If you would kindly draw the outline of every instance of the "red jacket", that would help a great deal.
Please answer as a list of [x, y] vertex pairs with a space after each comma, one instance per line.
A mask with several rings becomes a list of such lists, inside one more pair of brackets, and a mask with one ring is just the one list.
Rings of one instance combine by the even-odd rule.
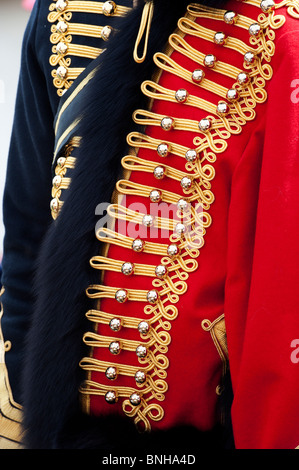
[[[191, 424], [201, 429], [211, 429], [219, 419], [217, 409], [223, 368], [227, 367], [227, 352], [221, 336], [225, 317], [229, 363], [234, 394], [232, 415], [236, 448], [294, 448], [299, 444], [297, 404], [298, 365], [291, 356], [299, 329], [297, 283], [299, 274], [297, 232], [298, 222], [298, 107], [296, 90], [299, 67], [296, 54], [298, 33], [297, 10], [282, 8], [262, 13], [258, 1], [243, 3], [232, 1], [225, 8], [239, 14], [236, 24], [227, 24], [223, 17], [225, 10], [217, 12], [191, 5], [185, 19], [179, 21], [179, 32], [169, 38], [173, 48], [155, 57], [158, 65], [167, 63], [157, 83], [145, 83], [145, 93], [154, 100], [149, 113], [139, 110], [134, 115], [135, 121], [146, 124], [145, 137], [131, 133], [128, 140], [137, 155], [124, 157], [123, 166], [130, 173], [117, 184], [118, 196], [127, 196], [118, 207], [112, 206], [110, 212], [123, 242], [107, 243], [107, 257], [94, 257], [93, 266], [104, 273], [99, 285], [88, 288], [88, 295], [99, 300], [98, 311], [88, 313], [97, 330], [85, 335], [86, 344], [93, 346], [91, 359], [84, 358], [81, 365], [91, 371], [85, 392], [90, 399], [87, 406], [92, 414], [118, 412], [132, 416], [137, 424], [154, 429], [165, 429], [178, 424]], [[203, 211], [203, 227], [193, 219], [185, 224], [185, 235], [178, 237], [172, 218], [168, 234], [157, 219], [141, 221], [144, 215], [165, 216], [153, 200], [176, 204], [179, 198], [188, 198]], [[181, 250], [177, 258], [167, 257], [166, 248], [174, 239]], [[223, 91], [235, 87], [240, 92], [237, 104], [229, 102]], [[198, 149], [198, 163], [187, 163], [184, 157], [186, 149]], [[132, 250], [132, 240], [139, 235], [145, 244], [142, 253]], [[153, 288], [159, 292], [159, 300], [152, 307], [145, 295]], [[192, 82], [192, 71], [201, 68], [206, 76], [200, 83]], [[161, 157], [155, 148], [166, 141], [171, 147], [167, 156]], [[215, 112], [219, 100], [229, 106], [229, 114], [221, 116]], [[212, 120], [211, 129], [206, 132], [197, 128], [208, 115]], [[165, 278], [159, 279], [154, 269], [161, 264], [169, 268]], [[244, 53], [257, 51], [253, 64], [244, 65]], [[141, 320], [149, 323], [150, 330], [142, 335], [136, 327]], [[147, 373], [145, 382], [137, 384], [133, 375], [140, 370]], [[153, 171], [157, 165], [164, 166], [165, 176], [158, 180]], [[139, 344], [148, 348], [146, 357], [140, 359], [136, 350]], [[194, 252], [188, 253], [188, 229], [192, 240], [195, 236]], [[245, 86], [235, 85], [240, 71], [250, 76], [242, 75]], [[181, 100], [176, 101], [175, 92], [184, 89], [189, 93], [185, 102], [185, 91], [181, 91]], [[125, 303], [119, 292], [119, 303], [114, 296], [118, 289], [124, 289]], [[218, 44], [212, 39], [217, 32], [224, 32], [226, 44], [218, 33]], [[262, 24], [262, 32], [253, 31], [256, 23]], [[171, 117], [174, 121], [160, 121], [164, 117]], [[281, 19], [278, 24], [267, 19]], [[109, 320], [117, 320], [109, 328]], [[216, 66], [209, 67], [215, 58]]]

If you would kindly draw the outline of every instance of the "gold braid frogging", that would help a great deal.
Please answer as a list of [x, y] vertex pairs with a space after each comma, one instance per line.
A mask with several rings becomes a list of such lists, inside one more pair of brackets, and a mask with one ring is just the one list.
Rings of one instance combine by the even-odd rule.
[[[244, 65], [243, 71], [224, 62], [217, 62], [213, 70], [236, 80], [233, 88], [238, 91], [238, 100], [229, 104], [229, 113], [220, 117], [214, 104], [195, 96], [189, 96], [185, 104], [199, 107], [206, 112], [211, 126], [203, 133], [195, 120], [173, 118], [174, 129], [198, 133], [193, 142], [199, 158], [185, 165], [186, 173], [163, 163], [166, 177], [179, 181], [186, 176], [190, 176], [193, 183], [185, 192], [189, 204], [184, 219], [187, 230], [176, 233], [176, 221], [157, 216], [153, 220], [153, 226], [170, 231], [169, 243], [176, 243], [179, 248], [179, 254], [173, 258], [168, 254], [168, 244], [145, 242], [143, 253], [161, 255], [161, 264], [167, 267], [167, 273], [162, 279], [156, 277], [155, 265], [135, 264], [135, 274], [153, 278], [152, 284], [159, 294], [154, 305], [148, 303], [147, 290], [128, 289], [128, 300], [145, 303], [144, 312], [150, 327], [146, 335], [141, 335], [141, 343], [146, 347], [147, 355], [138, 359], [146, 377], [145, 383], [131, 387], [105, 386], [90, 379], [91, 371], [105, 372], [108, 366], [115, 365], [119, 373], [133, 377], [137, 369], [130, 365], [110, 363], [90, 357], [82, 358], [81, 366], [88, 374], [88, 378], [82, 385], [80, 392], [85, 396], [95, 395], [104, 396], [112, 390], [123, 399], [122, 406], [125, 414], [133, 418], [137, 427], [148, 432], [151, 428], [151, 422], [163, 419], [164, 411], [160, 403], [164, 401], [167, 388], [167, 368], [169, 364], [167, 357], [171, 324], [178, 316], [177, 302], [186, 291], [189, 274], [198, 268], [197, 258], [204, 243], [204, 236], [212, 221], [208, 211], [214, 199], [210, 184], [216, 174], [212, 164], [216, 159], [216, 155], [226, 150], [230, 136], [241, 132], [244, 125], [255, 118], [255, 106], [267, 99], [265, 84], [272, 76], [272, 69], [269, 63], [274, 53], [275, 30], [284, 24], [286, 18], [271, 11], [258, 14], [257, 21], [240, 15], [235, 26], [247, 29], [256, 21], [261, 25], [261, 35], [249, 38], [249, 45], [230, 36], [224, 46], [244, 54], [249, 50], [256, 54], [253, 63]], [[208, 41], [213, 41], [214, 33], [194, 22], [198, 16], [223, 21], [224, 10], [216, 10], [197, 4], [190, 4], [184, 18], [179, 19], [177, 31], [169, 37], [170, 48], [203, 65], [205, 56], [190, 46], [182, 36], [186, 34], [202, 37]], [[152, 173], [158, 164], [138, 157], [138, 148], [156, 149], [161, 142], [142, 133], [133, 132], [127, 138], [128, 142], [135, 150], [135, 155], [127, 155], [121, 161], [125, 172], [139, 171]], [[123, 196], [133, 194], [146, 198], [150, 197], [152, 189], [160, 191], [162, 201], [168, 204], [176, 204], [180, 196], [158, 187], [154, 188], [121, 179], [116, 186], [116, 193]], [[154, 55], [154, 60], [160, 71], [166, 71], [182, 77], [187, 82], [193, 83], [192, 72], [177, 64], [168, 54], [160, 52]], [[118, 203], [109, 205], [108, 212], [111, 218], [142, 225], [145, 214], [140, 214]], [[175, 90], [166, 89], [153, 81], [147, 80], [142, 85], [142, 91], [148, 98], [175, 102]], [[103, 226], [97, 232], [98, 239], [105, 243], [132, 249], [133, 239]], [[107, 271], [121, 272], [123, 261], [111, 259], [104, 256], [95, 256], [90, 261], [92, 266], [102, 272]], [[147, 126], [160, 126], [164, 116], [145, 110], [137, 110], [133, 116], [135, 122]], [[114, 298], [118, 288], [98, 284], [87, 288], [87, 295], [92, 299]], [[103, 336], [97, 333], [87, 332], [84, 338], [85, 343], [92, 348], [97, 347], [107, 348], [116, 338]], [[212, 92], [222, 100], [226, 98], [228, 90], [215, 82], [204, 79], [197, 85]], [[90, 310], [86, 317], [95, 324], [108, 324], [114, 315], [98, 310]], [[184, 158], [187, 149], [183, 146], [166, 140], [172, 154]], [[133, 352], [140, 343], [117, 337], [123, 348]], [[124, 316], [120, 318], [124, 327], [136, 328], [141, 320]], [[288, 5], [292, 13], [299, 16], [297, 3], [284, 1], [279, 6]], [[242, 86], [238, 81], [238, 75], [246, 70], [250, 81]], [[140, 404], [131, 404], [130, 397], [137, 392], [140, 396]], [[260, 1], [249, 0], [250, 4], [260, 8]], [[201, 210], [199, 215], [192, 203], [200, 206]]]

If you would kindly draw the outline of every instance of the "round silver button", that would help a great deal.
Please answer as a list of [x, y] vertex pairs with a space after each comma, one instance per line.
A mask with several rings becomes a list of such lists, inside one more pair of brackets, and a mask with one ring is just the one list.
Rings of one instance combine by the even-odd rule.
[[138, 252], [142, 252], [144, 248], [145, 243], [142, 239], [138, 238], [136, 238], [132, 243], [132, 247], [133, 251]]
[[179, 253], [179, 247], [175, 244], [170, 244], [167, 249], [167, 252], [168, 254], [171, 258], [177, 256]]
[[155, 269], [155, 273], [157, 277], [161, 279], [165, 277], [167, 274], [167, 268], [163, 265], [158, 265]]
[[162, 143], [158, 145], [157, 150], [158, 155], [163, 158], [167, 156], [169, 156], [168, 155], [170, 151], [170, 145], [166, 143]]
[[119, 354], [121, 350], [121, 346], [119, 342], [118, 341], [114, 341], [112, 342], [111, 342], [109, 346], [109, 350], [113, 355], [117, 355]]
[[142, 358], [146, 357], [147, 353], [147, 348], [145, 346], [141, 345], [139, 345], [136, 349], [136, 355], [141, 358]]
[[175, 94], [175, 98], [178, 103], [185, 103], [187, 100], [189, 95], [187, 90], [186, 90], [182, 88], [182, 89], [177, 90]]
[[107, 1], [103, 4], [102, 8], [103, 14], [106, 16], [110, 16], [114, 14], [116, 10], [116, 3], [113, 1]]
[[200, 120], [198, 125], [200, 130], [203, 132], [206, 132], [210, 130], [211, 126], [211, 121], [209, 119], [205, 118]]
[[138, 325], [138, 330], [140, 334], [146, 334], [149, 330], [149, 326], [148, 322], [144, 321], [141, 321]]
[[149, 292], [148, 290], [147, 297], [147, 301], [152, 304], [154, 304], [158, 301], [159, 295], [157, 291], [155, 290], [150, 290]]
[[158, 179], [163, 179], [165, 175], [165, 171], [164, 167], [160, 166], [159, 166], [155, 167], [155, 168], [153, 173], [155, 178]]
[[110, 328], [111, 330], [116, 332], [120, 331], [121, 327], [121, 320], [118, 318], [113, 318], [109, 323]]
[[161, 126], [163, 130], [168, 131], [172, 130], [174, 126], [174, 119], [170, 117], [164, 117], [161, 121]]
[[111, 404], [115, 404], [117, 401], [117, 396], [115, 392], [113, 391], [108, 391], [105, 396], [105, 399], [107, 403]]
[[125, 262], [121, 267], [121, 271], [123, 275], [129, 276], [133, 274], [134, 270], [134, 264], [130, 262]]
[[128, 294], [126, 290], [124, 289], [118, 289], [115, 294], [115, 298], [119, 303], [123, 303], [127, 301], [128, 297]]
[[135, 379], [136, 383], [141, 384], [145, 382], [146, 380], [146, 374], [142, 371], [138, 370], [140, 371], [137, 371], [135, 375]]
[[152, 190], [150, 193], [149, 197], [150, 197], [151, 202], [156, 203], [160, 202], [162, 198], [162, 196], [161, 191], [157, 190]]
[[139, 394], [135, 393], [133, 393], [130, 397], [129, 399], [131, 404], [134, 406], [138, 406], [141, 402], [141, 398]]
[[105, 373], [106, 377], [110, 380], [115, 380], [117, 377], [117, 372], [116, 368], [111, 366], [107, 368]]

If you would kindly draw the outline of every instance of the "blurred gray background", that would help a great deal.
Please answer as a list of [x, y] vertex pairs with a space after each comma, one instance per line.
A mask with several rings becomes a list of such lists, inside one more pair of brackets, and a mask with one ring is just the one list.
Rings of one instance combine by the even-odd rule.
[[16, 93], [19, 74], [21, 47], [24, 31], [30, 15], [30, 11], [25, 9], [22, 0], [0, 0], [0, 143], [1, 141], [0, 150], [0, 261], [2, 257], [2, 252], [4, 231], [2, 217], [2, 201], [5, 178], [7, 157], [9, 146], [13, 118]]

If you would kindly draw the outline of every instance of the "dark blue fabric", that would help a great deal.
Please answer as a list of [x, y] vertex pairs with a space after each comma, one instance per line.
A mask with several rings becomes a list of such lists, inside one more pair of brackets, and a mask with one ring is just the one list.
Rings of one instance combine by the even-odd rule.
[[51, 188], [51, 165], [54, 135], [52, 123], [59, 99], [52, 83], [50, 63], [42, 58], [51, 55], [51, 46], [49, 41], [50, 29], [46, 21], [48, 1], [38, 1], [35, 5], [25, 32], [22, 49], [21, 68], [15, 110], [15, 114], [9, 154], [3, 204], [3, 212], [5, 228], [2, 283], [6, 289], [2, 298], [4, 313], [2, 320], [2, 327], [5, 340], [10, 340], [13, 348], [5, 355], [11, 385], [15, 400], [20, 402], [19, 376], [22, 369], [22, 356], [24, 333], [28, 328], [33, 301], [32, 284], [34, 266], [39, 244], [50, 222], [49, 199]]

